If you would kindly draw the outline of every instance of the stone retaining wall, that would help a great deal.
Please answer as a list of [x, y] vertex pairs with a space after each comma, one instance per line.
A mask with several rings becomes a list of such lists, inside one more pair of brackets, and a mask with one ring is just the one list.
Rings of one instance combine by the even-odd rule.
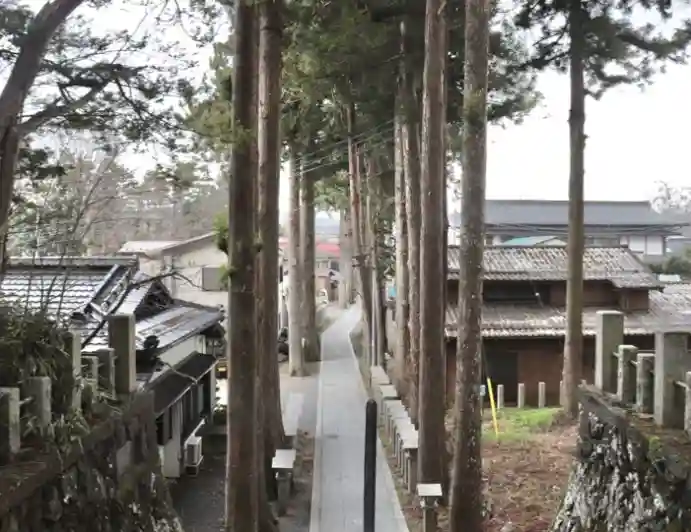
[[634, 414], [615, 398], [592, 387], [586, 387], [580, 392], [582, 406], [577, 454], [578, 461], [570, 477], [562, 503], [552, 527], [552, 532], [643, 532], [650, 531], [679, 532], [691, 530], [691, 442], [683, 430], [658, 429], [653, 422]]
[[28, 462], [21, 462], [0, 468], [0, 532], [65, 532], [83, 530], [94, 532], [181, 532], [180, 524], [172, 507], [167, 489], [160, 473], [155, 421], [151, 395], [135, 395], [122, 414], [115, 414], [111, 419], [96, 426], [88, 435], [74, 443], [69, 451], [55, 451]]

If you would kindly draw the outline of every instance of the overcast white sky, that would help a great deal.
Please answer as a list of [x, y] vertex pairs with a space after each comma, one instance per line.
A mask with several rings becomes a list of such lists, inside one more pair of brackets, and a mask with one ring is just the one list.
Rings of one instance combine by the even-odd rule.
[[[653, 85], [642, 91], [632, 86], [611, 90], [599, 101], [587, 100], [586, 200], [627, 200], [650, 199], [656, 189], [656, 182], [663, 181], [675, 185], [691, 185], [691, 176], [688, 169], [691, 152], [686, 127], [691, 121], [691, 104], [687, 103], [691, 88], [691, 66], [670, 66], [667, 73], [658, 76]], [[568, 77], [549, 72], [540, 78], [538, 88], [545, 95], [542, 105], [520, 125], [510, 125], [504, 128], [492, 126], [489, 132], [487, 195], [491, 198], [566, 199], [568, 178]], [[95, 26], [112, 28], [113, 21], [117, 20], [131, 29], [142, 8], [119, 2], [107, 8], [108, 16], [101, 9], [94, 18], [99, 21]], [[127, 165], [141, 169], [153, 165], [158, 154], [151, 153], [141, 156], [128, 156]], [[281, 212], [286, 213], [288, 196], [285, 179], [281, 179]], [[200, 69], [208, 68], [207, 54], [190, 48], [198, 56]], [[41, 6], [42, 0], [30, 0], [32, 5]]]

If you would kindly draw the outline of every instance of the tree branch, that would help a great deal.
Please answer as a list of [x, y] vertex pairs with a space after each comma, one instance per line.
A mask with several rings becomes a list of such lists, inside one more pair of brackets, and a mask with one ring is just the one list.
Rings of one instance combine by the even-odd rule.
[[29, 26], [25, 35], [20, 44], [21, 48], [8, 80], [0, 96], [0, 127], [7, 127], [8, 123], [20, 112], [29, 91], [36, 78], [47, 46], [54, 34], [74, 10], [82, 4], [84, 0], [53, 0], [42, 7]]
[[94, 87], [81, 97], [64, 104], [60, 104], [61, 99], [56, 100], [41, 111], [18, 125], [17, 130], [20, 136], [32, 133], [51, 120], [58, 117], [67, 115], [77, 110], [93, 100], [108, 84], [110, 80], [107, 80]]

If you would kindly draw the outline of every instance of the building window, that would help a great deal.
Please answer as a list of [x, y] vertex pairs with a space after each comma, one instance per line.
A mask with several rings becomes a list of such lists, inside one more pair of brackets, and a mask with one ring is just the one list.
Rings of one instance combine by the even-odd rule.
[[224, 289], [222, 281], [222, 276], [223, 272], [221, 267], [212, 267], [206, 266], [201, 268], [202, 274], [202, 289], [205, 291], [223, 291]]

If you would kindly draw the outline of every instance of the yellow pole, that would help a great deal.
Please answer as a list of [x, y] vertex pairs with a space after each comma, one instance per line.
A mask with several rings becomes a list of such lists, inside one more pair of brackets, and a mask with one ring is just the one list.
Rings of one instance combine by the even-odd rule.
[[487, 376], [487, 384], [490, 401], [491, 411], [494, 429], [496, 438], [499, 438], [498, 426], [497, 417], [497, 412], [490, 378]]

